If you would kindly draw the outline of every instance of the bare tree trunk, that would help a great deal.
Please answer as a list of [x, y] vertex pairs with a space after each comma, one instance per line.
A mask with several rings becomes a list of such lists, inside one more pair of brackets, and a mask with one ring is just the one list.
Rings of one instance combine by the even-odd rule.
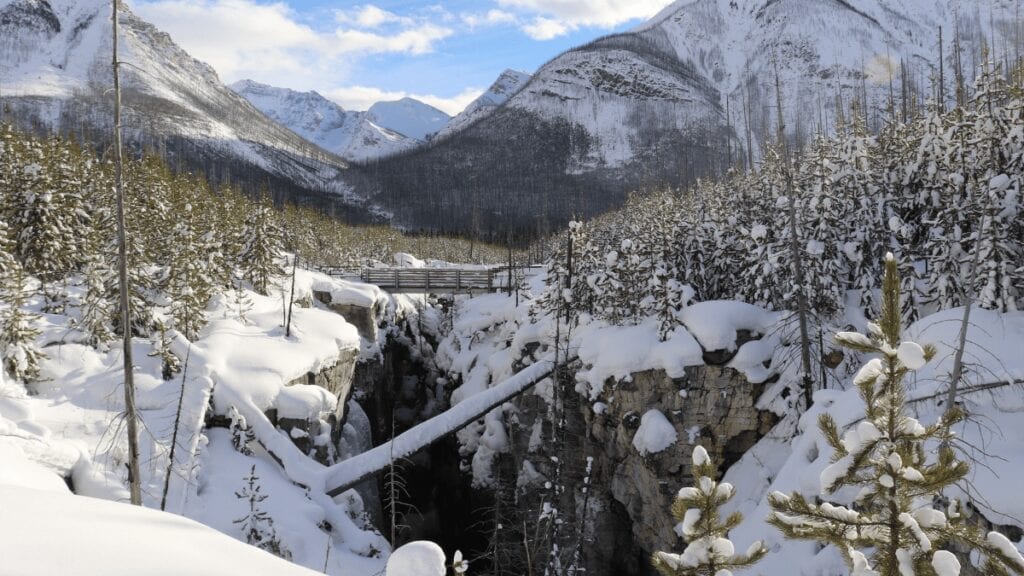
[[141, 505], [141, 480], [140, 475], [137, 418], [135, 402], [135, 390], [133, 377], [132, 340], [129, 294], [130, 286], [127, 271], [127, 259], [123, 175], [123, 152], [121, 130], [121, 99], [118, 54], [118, 14], [119, 0], [112, 0], [112, 19], [114, 107], [115, 168], [118, 258], [121, 322], [122, 326], [125, 415], [128, 433], [130, 498], [133, 505]]
[[778, 137], [782, 152], [783, 170], [789, 200], [788, 215], [790, 231], [790, 248], [797, 288], [797, 302], [799, 327], [801, 342], [801, 363], [805, 408], [809, 409], [812, 403], [813, 389], [813, 381], [810, 362], [810, 341], [808, 325], [808, 307], [802, 259], [799, 240], [795, 193], [785, 134], [780, 80], [776, 60], [775, 65], [775, 78], [777, 97]]
[[191, 342], [189, 342], [182, 373], [182, 383], [179, 395], [175, 420], [173, 428], [169, 458], [164, 483], [160, 509], [165, 512], [170, 485], [170, 480], [173, 470], [178, 436], [187, 380], [187, 371], [190, 358]]
[[296, 278], [297, 266], [299, 256], [297, 250], [293, 257], [293, 267], [291, 281], [291, 286], [287, 316], [286, 327], [286, 337], [290, 337], [290, 331], [294, 301], [294, 294]]

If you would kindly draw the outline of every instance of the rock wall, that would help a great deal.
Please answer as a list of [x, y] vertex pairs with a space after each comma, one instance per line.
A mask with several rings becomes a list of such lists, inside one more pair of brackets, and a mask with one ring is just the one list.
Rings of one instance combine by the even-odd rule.
[[[565, 424], [560, 432], [551, 425], [558, 417], [543, 396], [553, 393], [543, 389], [517, 400], [512, 449], [503, 468], [505, 474], [514, 474], [510, 482], [522, 486], [524, 464], [542, 474], [533, 479], [532, 487], [521, 494], [538, 493], [547, 498], [543, 485], [559, 473], [567, 490], [560, 498], [559, 511], [564, 526], [584, 526], [587, 541], [581, 550], [588, 576], [654, 574], [647, 559], [654, 550], [679, 550], [681, 543], [674, 531], [676, 523], [669, 510], [679, 488], [691, 483], [691, 456], [694, 445], [701, 444], [725, 467], [737, 460], [778, 422], [774, 415], [757, 409], [756, 404], [766, 385], [750, 383], [740, 372], [721, 366], [707, 365], [688, 369], [685, 378], [671, 379], [663, 370], [634, 373], [629, 381], [607, 382], [608, 398], [602, 413], [596, 414], [590, 405], [578, 404], [578, 394], [571, 390], [554, 403], [564, 408]], [[662, 452], [642, 456], [632, 443], [643, 414], [652, 409], [662, 412], [674, 428], [678, 440]], [[586, 457], [592, 457], [589, 496], [583, 497], [581, 489], [586, 472]], [[562, 535], [566, 542], [573, 541], [578, 528]], [[537, 438], [564, 438], [563, 442], [541, 441]], [[581, 519], [585, 501], [586, 518]]]

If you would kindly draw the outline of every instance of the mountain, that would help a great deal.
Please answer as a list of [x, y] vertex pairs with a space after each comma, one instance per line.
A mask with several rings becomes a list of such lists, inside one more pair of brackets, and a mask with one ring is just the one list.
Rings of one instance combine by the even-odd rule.
[[531, 76], [526, 73], [508, 69], [503, 72], [487, 91], [471, 103], [460, 113], [451, 120], [436, 136], [440, 138], [461, 130], [483, 117], [491, 113], [519, 91], [529, 80]]
[[945, 28], [946, 98], [953, 94], [953, 30], [960, 29], [961, 56], [968, 83], [981, 56], [984, 38], [1014, 54], [1015, 0], [983, 0], [969, 3], [943, 0], [680, 0], [640, 27], [564, 52], [540, 68], [502, 107], [429, 145], [389, 159], [370, 170], [355, 170], [345, 175], [350, 184], [385, 207], [403, 225], [488, 233], [501, 239], [508, 230], [541, 234], [574, 215], [591, 216], [621, 204], [628, 192], [648, 186], [683, 186], [702, 176], [718, 174], [758, 153], [761, 142], [770, 141], [776, 130], [776, 69], [788, 136], [798, 142], [822, 124], [826, 129], [836, 126], [836, 101], [866, 100], [869, 126], [881, 127], [891, 94], [897, 106], [919, 105], [932, 95], [930, 78], [937, 77], [938, 27]]
[[452, 118], [439, 109], [409, 97], [395, 101], [375, 103], [367, 113], [370, 120], [377, 125], [406, 136], [421, 141], [425, 141], [432, 135], [444, 128]]
[[[119, 12], [125, 140], [136, 152], [144, 148], [160, 150], [175, 166], [204, 171], [213, 181], [229, 181], [253, 190], [267, 184], [279, 200], [285, 197], [320, 205], [355, 219], [371, 219], [367, 205], [338, 179], [347, 166], [343, 159], [316, 146], [272, 120], [222, 84], [212, 68], [188, 55], [167, 35], [124, 8]], [[108, 142], [112, 124], [110, 89], [112, 85], [109, 0], [0, 0], [0, 109], [5, 111], [4, 117], [30, 129], [44, 128], [82, 136], [99, 145]]]
[[360, 162], [391, 155], [418, 146], [421, 142], [376, 123], [369, 113], [348, 111], [314, 91], [308, 92], [299, 92], [284, 88], [274, 87], [248, 80], [244, 80], [230, 85], [232, 89], [273, 120], [320, 147], [336, 154], [349, 161]]

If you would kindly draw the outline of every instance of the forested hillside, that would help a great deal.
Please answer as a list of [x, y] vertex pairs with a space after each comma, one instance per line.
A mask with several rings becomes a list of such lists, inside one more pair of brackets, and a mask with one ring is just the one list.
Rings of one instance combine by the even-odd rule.
[[[677, 311], [689, 301], [738, 300], [781, 311], [806, 311], [816, 362], [829, 362], [832, 332], [878, 317], [883, 255], [896, 254], [904, 283], [903, 319], [907, 324], [934, 312], [971, 304], [999, 312], [1018, 311], [1024, 304], [1024, 198], [1024, 92], [1020, 67], [1010, 76], [989, 64], [962, 105], [947, 111], [933, 104], [920, 117], [905, 123], [894, 115], [879, 134], [870, 133], [854, 105], [835, 137], [820, 135], [804, 150], [790, 155], [780, 147], [770, 148], [758, 170], [707, 181], [683, 191], [663, 190], [649, 196], [634, 196], [625, 208], [589, 222], [572, 224], [567, 244], [564, 234], [554, 238], [551, 284], [571, 282], [571, 294], [564, 294], [565, 306], [621, 325], [657, 315], [663, 338], [679, 323]], [[559, 306], [560, 290], [547, 293], [548, 306]], [[826, 386], [825, 370], [813, 369], [818, 386]]]

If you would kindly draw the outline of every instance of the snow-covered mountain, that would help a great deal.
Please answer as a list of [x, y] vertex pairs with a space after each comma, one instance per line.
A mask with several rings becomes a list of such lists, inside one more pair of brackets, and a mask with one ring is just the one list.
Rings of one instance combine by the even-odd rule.
[[[418, 225], [516, 228], [601, 212], [620, 203], [628, 191], [652, 185], [682, 185], [702, 175], [719, 173], [746, 156], [743, 151], [771, 138], [775, 129], [775, 71], [777, 66], [789, 134], [808, 135], [820, 124], [835, 126], [835, 102], [867, 98], [870, 125], [880, 127], [893, 82], [897, 100], [905, 90], [922, 102], [933, 94], [928, 80], [937, 72], [939, 26], [945, 27], [946, 97], [953, 95], [953, 30], [959, 27], [965, 75], [970, 83], [985, 38], [994, 37], [989, 44], [1014, 51], [1015, 0], [815, 0], [679, 0], [647, 23], [629, 32], [605, 37], [557, 56], [538, 70], [500, 109], [454, 133], [429, 150], [393, 159], [387, 169], [379, 170], [368, 190], [402, 220]], [[458, 165], [457, 170], [435, 172], [430, 182], [423, 182], [423, 165]], [[435, 209], [408, 199], [430, 198]]]
[[364, 161], [394, 154], [414, 147], [422, 143], [418, 139], [412, 138], [376, 123], [369, 113], [348, 111], [314, 91], [302, 92], [274, 87], [248, 80], [232, 83], [231, 88], [270, 118], [324, 149], [335, 153], [349, 161]]
[[[338, 177], [347, 165], [341, 158], [315, 146], [266, 116], [221, 83], [213, 68], [189, 56], [166, 34], [123, 7], [119, 15], [126, 141], [135, 146], [159, 149], [173, 162], [194, 169], [202, 169], [212, 177], [254, 186], [269, 183], [282, 192], [308, 201], [358, 203]], [[48, 126], [62, 132], [83, 133], [95, 141], [102, 141], [112, 125], [111, 101], [111, 33], [110, 2], [106, 0], [0, 0], [0, 99], [10, 118], [27, 127]]]
[[367, 114], [370, 120], [377, 125], [420, 141], [424, 141], [445, 127], [452, 118], [439, 109], [409, 97], [395, 101], [381, 102], [372, 105]]
[[454, 117], [436, 136], [443, 137], [461, 130], [492, 112], [514, 95], [528, 82], [531, 76], [524, 72], [508, 69], [503, 72], [487, 91], [471, 103], [460, 113]]

